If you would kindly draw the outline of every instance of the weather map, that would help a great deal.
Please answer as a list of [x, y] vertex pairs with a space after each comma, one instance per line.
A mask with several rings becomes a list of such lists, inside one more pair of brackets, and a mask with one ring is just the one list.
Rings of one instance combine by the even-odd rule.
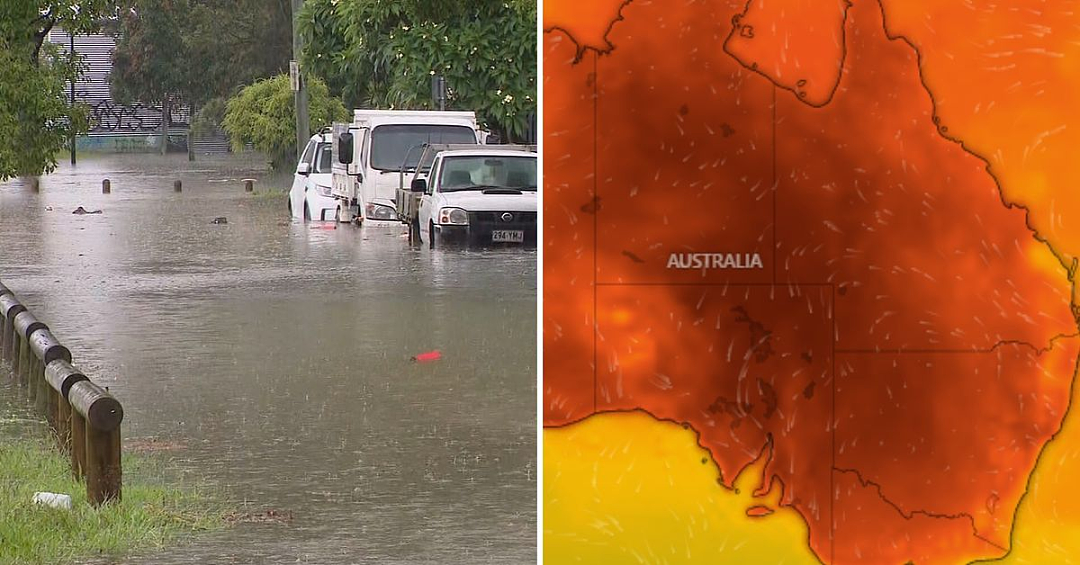
[[1080, 354], [1080, 172], [1071, 163], [1080, 144], [1080, 19], [1073, 2], [755, 0], [738, 2], [613, 0], [584, 3], [546, 2], [544, 10], [544, 553], [546, 562], [787, 563], [958, 563], [1000, 559], [1016, 563], [1066, 563], [1080, 555], [1080, 506], [1071, 485], [1080, 475], [1080, 425], [1071, 409]]

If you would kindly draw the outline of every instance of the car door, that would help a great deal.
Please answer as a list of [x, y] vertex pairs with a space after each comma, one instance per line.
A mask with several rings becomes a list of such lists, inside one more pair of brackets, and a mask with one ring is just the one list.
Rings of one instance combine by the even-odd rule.
[[427, 189], [421, 197], [418, 218], [420, 226], [422, 240], [427, 237], [427, 231], [434, 212], [433, 208], [435, 205], [435, 196], [434, 189], [438, 181], [437, 172], [441, 166], [441, 159], [437, 158], [433, 164], [427, 179], [428, 183]]
[[301, 164], [307, 163], [310, 171], [311, 161], [315, 152], [316, 142], [312, 139], [306, 147], [304, 152], [296, 167], [294, 174], [294, 179], [289, 193], [291, 213], [293, 218], [303, 218], [305, 199], [305, 193], [308, 177], [307, 175], [301, 173]]

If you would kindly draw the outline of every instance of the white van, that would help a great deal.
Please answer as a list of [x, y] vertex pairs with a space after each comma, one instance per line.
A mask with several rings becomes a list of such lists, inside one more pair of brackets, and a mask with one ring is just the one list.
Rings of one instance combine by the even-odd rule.
[[483, 137], [473, 112], [373, 110], [356, 110], [351, 124], [334, 124], [332, 196], [338, 201], [337, 217], [340, 222], [359, 222], [368, 225], [399, 226], [400, 222], [396, 213], [395, 199], [401, 168], [415, 167], [417, 163], [406, 163], [410, 149], [425, 144], [480, 144]]

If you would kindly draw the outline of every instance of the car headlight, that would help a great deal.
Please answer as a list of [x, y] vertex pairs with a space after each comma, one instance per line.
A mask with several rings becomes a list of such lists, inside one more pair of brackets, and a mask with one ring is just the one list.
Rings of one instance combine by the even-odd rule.
[[468, 225], [468, 215], [465, 210], [458, 208], [441, 208], [439, 214], [439, 224], [444, 225]]
[[390, 221], [397, 220], [397, 217], [395, 209], [381, 204], [368, 203], [365, 207], [366, 211], [366, 216], [368, 219], [379, 220], [388, 220]]
[[318, 194], [325, 197], [331, 197], [331, 187], [327, 186], [316, 185], [315, 187]]

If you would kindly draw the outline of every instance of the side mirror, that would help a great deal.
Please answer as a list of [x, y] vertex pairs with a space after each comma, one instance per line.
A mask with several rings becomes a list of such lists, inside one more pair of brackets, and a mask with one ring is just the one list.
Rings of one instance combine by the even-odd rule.
[[488, 136], [485, 143], [488, 145], [497, 145], [501, 144], [501, 139], [497, 133], [492, 132]]
[[296, 173], [303, 176], [308, 176], [311, 172], [311, 163], [303, 162], [298, 165]]
[[426, 179], [422, 178], [414, 178], [411, 183], [411, 191], [421, 193], [427, 191], [427, 183]]
[[353, 134], [345, 132], [339, 135], [337, 142], [337, 148], [338, 162], [347, 165], [353, 163]]

